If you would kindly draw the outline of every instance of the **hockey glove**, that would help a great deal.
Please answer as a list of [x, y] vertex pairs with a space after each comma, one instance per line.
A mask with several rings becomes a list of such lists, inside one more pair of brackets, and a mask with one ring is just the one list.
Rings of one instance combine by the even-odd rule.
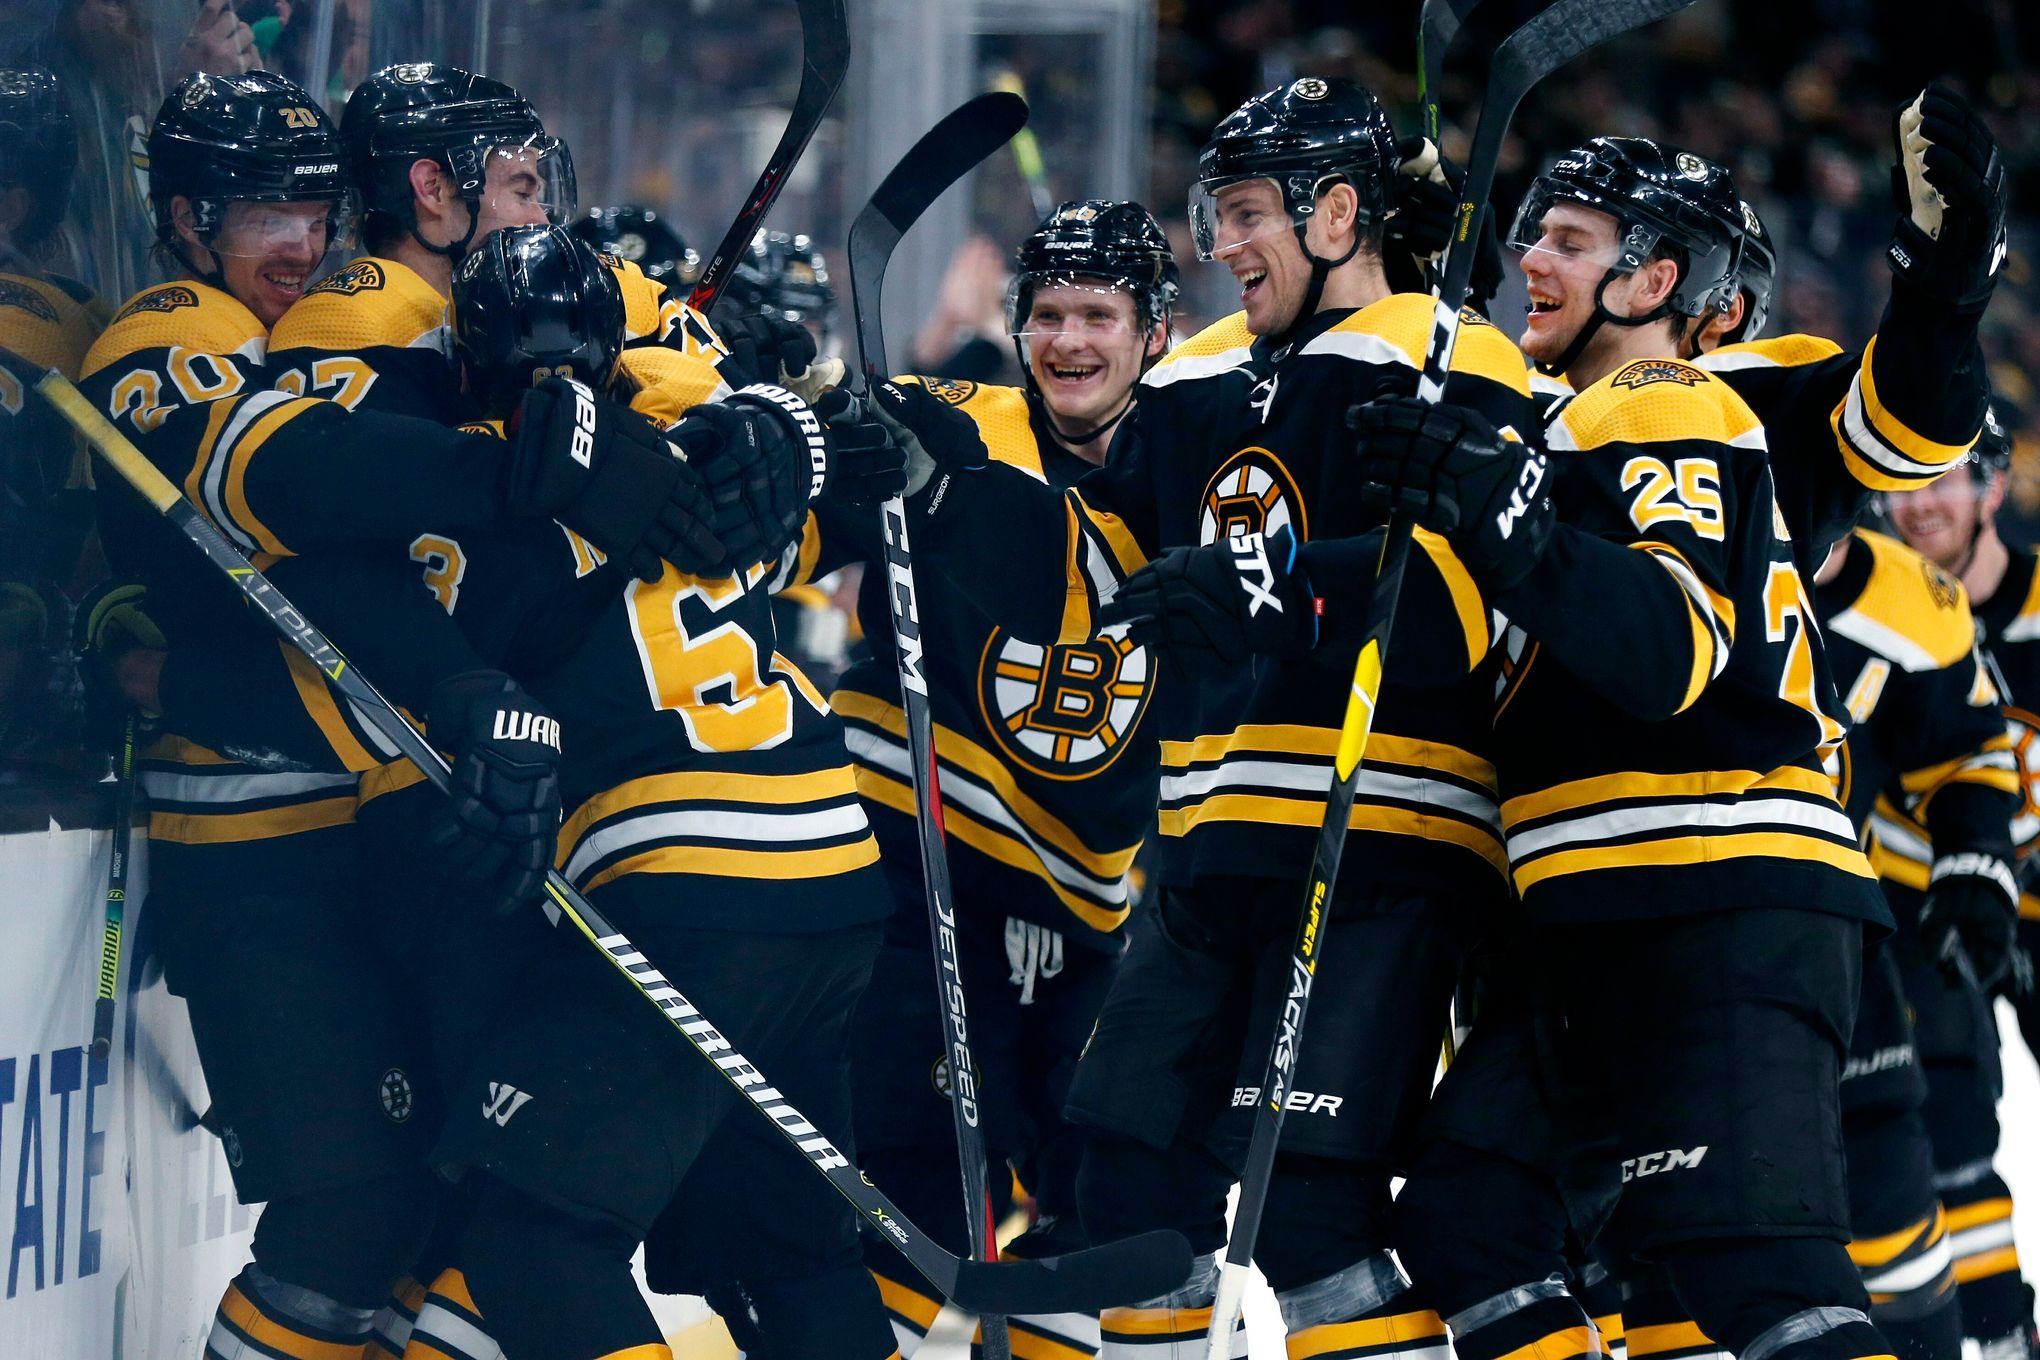
[[833, 501], [851, 507], [873, 508], [891, 497], [902, 494], [906, 484], [906, 454], [890, 428], [873, 413], [868, 404], [846, 389], [836, 388], [826, 392], [814, 407], [827, 432], [830, 470], [824, 494]]
[[84, 695], [82, 739], [89, 749], [118, 752], [127, 715], [134, 711], [140, 720], [139, 735], [151, 734], [161, 714], [158, 683], [168, 644], [160, 627], [147, 611], [147, 587], [137, 584], [107, 582], [85, 596], [73, 614], [73, 644]]
[[2006, 976], [2011, 967], [2018, 923], [2016, 879], [2004, 861], [1993, 855], [1971, 851], [1941, 857], [1934, 862], [1918, 923], [1921, 942], [1945, 973], [1959, 977], [1966, 966], [1978, 986], [1987, 991]]
[[818, 346], [811, 332], [800, 323], [769, 315], [753, 314], [718, 323], [717, 332], [730, 352], [730, 358], [749, 380], [790, 386], [806, 374], [818, 356]]
[[1298, 561], [1296, 540], [1286, 528], [1269, 540], [1257, 533], [1232, 536], [1204, 546], [1172, 548], [1128, 577], [1097, 615], [1100, 625], [1127, 624], [1130, 641], [1162, 650], [1193, 677], [1229, 673], [1257, 654], [1296, 653], [1316, 643], [1318, 603]]
[[756, 563], [774, 560], [801, 534], [810, 500], [822, 491], [829, 472], [828, 446], [819, 418], [792, 393], [766, 384], [753, 384], [719, 403], [695, 407], [668, 432], [707, 483], [713, 507], [712, 529], [728, 551], [715, 570], [701, 574], [729, 577]]
[[944, 478], [953, 473], [983, 469], [991, 457], [974, 420], [918, 383], [881, 382], [872, 387], [866, 396], [871, 411], [892, 433], [904, 452], [906, 476], [904, 496], [916, 496], [941, 472]]
[[552, 715], [507, 675], [494, 671], [471, 671], [449, 677], [434, 688], [427, 711], [430, 737], [449, 756], [452, 767], [447, 802], [430, 829], [429, 840], [453, 871], [486, 890], [498, 912], [509, 912], [539, 893], [554, 857], [563, 800], [557, 771], [561, 756], [559, 725]]
[[1960, 94], [1934, 83], [1895, 115], [1896, 162], [1892, 172], [1892, 196], [1899, 217], [1887, 255], [1895, 272], [1926, 294], [1965, 308], [1980, 308], [1988, 301], [2007, 252], [2007, 208], [2006, 167], [1995, 137]]
[[711, 574], [727, 557], [726, 547], [713, 530], [714, 506], [703, 478], [653, 423], [629, 409], [596, 396], [584, 385], [568, 379], [550, 379], [528, 392], [507, 426], [510, 448], [506, 478], [506, 514], [510, 517], [556, 518], [626, 570], [646, 581], [658, 580], [665, 561], [692, 575]]
[[[1463, 167], [1442, 158], [1436, 146], [1423, 136], [1399, 140], [1398, 151], [1402, 161], [1391, 189], [1393, 213], [1386, 224], [1383, 261], [1392, 292], [1432, 292], [1454, 231], [1465, 174]], [[1466, 304], [1485, 315], [1505, 276], [1502, 259], [1491, 216], [1484, 214], [1476, 247], [1478, 251]]]
[[1557, 517], [1546, 489], [1547, 462], [1544, 455], [1516, 440], [1506, 439], [1482, 415], [1465, 408], [1397, 397], [1349, 409], [1348, 424], [1357, 434], [1363, 502], [1380, 511], [1402, 513], [1451, 540], [1455, 553], [1480, 585], [1491, 591], [1506, 591], [1529, 573], [1549, 543]]

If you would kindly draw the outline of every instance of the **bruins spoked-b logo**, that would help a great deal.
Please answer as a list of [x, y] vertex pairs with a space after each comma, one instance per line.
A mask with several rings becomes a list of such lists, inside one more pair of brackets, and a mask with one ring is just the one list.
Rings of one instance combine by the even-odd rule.
[[1278, 457], [1263, 447], [1248, 447], [1226, 461], [1208, 483], [1201, 499], [1199, 541], [1203, 544], [1248, 534], [1271, 535], [1288, 526], [1298, 540], [1308, 540], [1307, 514], [1295, 480]]
[[1109, 766], [1124, 749], [1152, 694], [1153, 665], [1149, 653], [1126, 638], [1124, 626], [1116, 626], [1081, 644], [1045, 646], [1023, 642], [998, 629], [988, 638], [979, 668], [978, 689], [983, 720], [1004, 754], [1022, 768], [1047, 779], [1070, 780], [1088, 778]]

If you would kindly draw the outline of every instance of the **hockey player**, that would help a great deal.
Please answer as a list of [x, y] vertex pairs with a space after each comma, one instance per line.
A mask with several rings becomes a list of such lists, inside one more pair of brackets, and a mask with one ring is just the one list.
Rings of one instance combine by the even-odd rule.
[[[1602, 1238], [1616, 1255], [1658, 1260], [1704, 1333], [1744, 1358], [1885, 1354], [1848, 1253], [1837, 1089], [1855, 1006], [1862, 934], [1889, 922], [1819, 761], [1844, 731], [1754, 415], [1727, 387], [1677, 358], [1706, 318], [1734, 306], [1746, 224], [1726, 171], [1696, 156], [1637, 138], [1600, 138], [1566, 155], [1531, 187], [1510, 234], [1531, 289], [1525, 351], [1579, 389], [1548, 422], [1551, 464], [1454, 408], [1380, 402], [1360, 412], [1362, 474], [1385, 500], [1447, 535], [1485, 595], [1512, 620], [1496, 702], [1496, 758], [1513, 878], [1533, 928], [1534, 956], [1566, 1024], [1549, 1038], [1578, 1091], [1561, 1111], [1586, 1178], [1621, 1193]], [[1419, 1285], [1449, 1313], [1459, 1354], [1492, 1358], [1533, 1342], [1582, 1350], [1588, 1321], [1558, 1281], [1482, 1274], [1522, 1263], [1512, 1252], [1454, 1253], [1469, 1180], [1427, 1179], [1420, 1163], [1406, 1188], [1400, 1248]], [[1518, 1209], [1547, 1223], [1547, 1258], [1556, 1259], [1566, 1216], [1555, 1194]]]
[[[1983, 951], [1992, 947], [1992, 921], [2012, 919], [2011, 820], [2021, 795], [1994, 685], [1978, 653], [1967, 601], [1955, 579], [1891, 538], [1859, 529], [1836, 545], [1816, 577], [1815, 601], [1852, 731], [1838, 754], [1839, 796], [1860, 832], [1882, 793], [1910, 807], [1930, 832], [1942, 868], [1940, 912]], [[1872, 1296], [1872, 1316], [1908, 1360], [1953, 1360], [1961, 1351], [1962, 1324], [1923, 1107], [1928, 1095], [1898, 965], [1887, 947], [1866, 960], [1863, 997], [1841, 1086], [1854, 1241], [1850, 1247]], [[1995, 898], [1995, 915], [1968, 916], [1972, 902], [1988, 908]]]
[[[228, 1290], [214, 1325], [213, 1351], [318, 1356], [366, 1337], [369, 1314], [404, 1265], [432, 1196], [422, 1157], [430, 1125], [423, 1046], [379, 920], [359, 890], [353, 824], [355, 772], [382, 759], [375, 742], [292, 651], [262, 637], [238, 599], [140, 499], [115, 482], [101, 487], [101, 533], [116, 569], [151, 586], [151, 609], [178, 646], [137, 686], [165, 716], [165, 734], [147, 757], [153, 899], [170, 985], [188, 1000], [218, 1124], [242, 1199], [266, 1202], [249, 1266]], [[174, 280], [131, 298], [86, 356], [80, 388], [233, 539], [283, 578], [292, 553], [364, 537], [407, 537], [427, 525], [419, 506], [466, 526], [513, 514], [559, 514], [623, 561], [655, 563], [659, 552], [719, 557], [706, 488], [680, 473], [667, 443], [639, 419], [598, 406], [583, 429], [571, 409], [533, 416], [512, 446], [414, 421], [350, 413], [338, 403], [265, 391], [266, 329], [297, 295], [352, 216], [340, 144], [313, 100], [290, 81], [259, 72], [240, 77], [189, 76], [166, 99], [149, 136], [160, 248]], [[429, 706], [457, 770], [445, 840], [484, 877], [495, 876], [550, 839], [552, 749], [493, 737], [496, 716], [530, 709], [514, 686]], [[214, 671], [219, 654], [239, 648], [244, 664]], [[316, 765], [280, 753], [318, 749]]]
[[[978, 1105], [999, 1219], [1013, 1172], [1032, 1195], [1041, 1220], [1008, 1250], [1038, 1254], [1082, 1241], [1074, 1192], [1082, 1135], [1061, 1117], [1071, 1076], [1121, 952], [1133, 856], [1154, 814], [1158, 765], [1157, 679], [1150, 656], [1115, 630], [1066, 645], [1039, 646], [1000, 629], [955, 579], [972, 565], [931, 554], [916, 577], [946, 830]], [[972, 420], [992, 459], [1060, 490], [1133, 445], [1112, 435], [1132, 409], [1140, 378], [1165, 351], [1179, 274], [1162, 226], [1136, 202], [1065, 202], [1019, 245], [1008, 320], [1028, 381], [1024, 389], [918, 379], [925, 389]], [[867, 1166], [914, 1217], [964, 1248], [955, 1146], [918, 848], [905, 721], [890, 640], [889, 590], [881, 562], [868, 567], [860, 604], [867, 634], [883, 644], [846, 674], [830, 703], [843, 718], [860, 785], [899, 904], [857, 1021], [858, 1142]], [[942, 1301], [891, 1252], [878, 1244], [867, 1253], [906, 1349], [926, 1332]], [[1014, 1319], [1010, 1332], [1016, 1357], [1092, 1355], [1100, 1344], [1095, 1316]], [[988, 518], [974, 532], [997, 539], [1004, 522]], [[878, 526], [862, 528], [875, 557]]]
[[[430, 590], [486, 664], [512, 670], [579, 740], [560, 772], [570, 817], [559, 842], [558, 866], [603, 906], [800, 1106], [839, 1131], [848, 1123], [847, 1024], [889, 903], [836, 723], [809, 682], [774, 652], [767, 590], [803, 564], [799, 547], [726, 576], [668, 574], [655, 583], [629, 580], [578, 537], [539, 520], [486, 533], [433, 533], [409, 544]], [[511, 1355], [651, 1356], [665, 1351], [628, 1267], [632, 1252], [664, 1213], [676, 1227], [649, 1268], [654, 1286], [708, 1294], [755, 1356], [892, 1354], [891, 1332], [858, 1255], [854, 1219], [773, 1132], [755, 1124], [721, 1079], [579, 939], [549, 933], [502, 957], [496, 975], [459, 981], [464, 1033], [442, 1035], [455, 1109], [435, 1160], [469, 1179], [475, 1199], [454, 1258], [410, 1328], [408, 1354], [467, 1354], [480, 1326]], [[663, 423], [687, 417], [724, 433], [725, 446], [693, 453], [713, 481], [754, 420], [759, 393], [728, 394], [713, 369], [668, 349], [624, 347], [623, 302], [613, 275], [561, 228], [505, 228], [475, 244], [454, 276], [454, 340], [469, 397], [500, 419], [539, 373], [563, 373], [623, 393]], [[372, 671], [414, 640], [385, 634], [336, 639]], [[796, 490], [805, 507], [811, 479], [844, 471], [825, 455], [802, 463]], [[381, 777], [364, 818], [416, 777], [396, 769]], [[718, 1222], [713, 1255], [700, 1252], [701, 1223]], [[751, 1199], [771, 1186], [769, 1211]]]
[[[1413, 391], [1432, 318], [1428, 297], [1389, 294], [1379, 250], [1399, 155], [1375, 96], [1353, 82], [1303, 78], [1254, 98], [1221, 122], [1203, 151], [1192, 216], [1201, 255], [1222, 261], [1240, 283], [1243, 310], [1175, 349], [1147, 375], [1132, 423], [1142, 441], [1058, 497], [999, 464], [971, 472], [968, 447], [950, 449], [913, 540], [933, 553], [982, 552], [1002, 590], [978, 603], [1022, 640], [1077, 642], [1116, 622], [1135, 624], [1134, 640], [1166, 642], [1197, 683], [1185, 685], [1162, 750], [1158, 910], [1134, 924], [1125, 960], [1073, 1083], [1066, 1115], [1091, 1133], [1077, 1187], [1086, 1230], [1099, 1241], [1157, 1225], [1181, 1229], [1206, 1256], [1179, 1292], [1104, 1314], [1102, 1356], [1192, 1356], [1205, 1346], [1227, 1193], [1243, 1155], [1268, 1043], [1288, 994], [1287, 954], [1297, 921], [1296, 878], [1320, 823], [1350, 671], [1305, 656], [1314, 633], [1358, 626], [1358, 618], [1317, 616], [1310, 580], [1359, 568], [1317, 558], [1317, 539], [1357, 534], [1380, 521], [1358, 505], [1343, 420], [1353, 398]], [[1502, 899], [1502, 855], [1478, 683], [1385, 690], [1374, 736], [1383, 759], [1353, 810], [1351, 860], [1369, 867], [1342, 880], [1260, 1240], [1259, 1262], [1283, 1306], [1291, 1356], [1435, 1351], [1445, 1339], [1438, 1317], [1409, 1298], [1387, 1254], [1388, 1181], [1435, 1068], [1436, 1028], [1457, 967], [1462, 922]], [[1467, 318], [1449, 390], [1514, 429], [1533, 425], [1520, 353], [1483, 320]], [[1437, 587], [1469, 662], [1488, 651], [1487, 612], [1442, 541], [1426, 535], [1411, 570]], [[992, 542], [966, 528], [994, 514], [1011, 528]], [[1280, 654], [1249, 668], [1247, 634]]]
[[[1681, 353], [1704, 352], [1697, 361], [1737, 389], [1766, 424], [1777, 491], [1802, 572], [1814, 568], [1873, 491], [1923, 481], [1951, 463], [1980, 420], [1984, 393], [1975, 322], [1996, 267], [2002, 220], [2002, 176], [1988, 131], [1948, 91], [1930, 90], [1898, 122], [1894, 298], [1866, 354], [1843, 354], [1833, 343], [1806, 335], [1758, 340], [1773, 300], [1775, 256], [1758, 216], [1745, 204], [1740, 296], [1724, 311], [1710, 311]], [[1439, 1184], [1488, 1204], [1517, 1206], [1516, 1222], [1560, 1221], [1547, 1094], [1529, 1074], [1539, 1045], [1528, 992], [1508, 962], [1516, 950], [1505, 937], [1490, 949], [1478, 992], [1478, 1022], [1432, 1107], [1422, 1178], [1402, 1202], [1431, 1234], [1441, 1219], [1418, 1211]], [[1659, 1271], [1629, 1280], [1627, 1346], [1639, 1356], [1696, 1357], [1716, 1350], [1672, 1295]], [[1451, 1260], [1484, 1255], [1490, 1278], [1537, 1276], [1561, 1266], [1560, 1231], [1550, 1227], [1543, 1251], [1511, 1255], [1525, 1243], [1507, 1230], [1439, 1246]], [[1607, 1271], [1590, 1262], [1572, 1284], [1607, 1346], [1624, 1345], [1623, 1318], [1611, 1304], [1591, 1306], [1594, 1290], [1606, 1291]], [[1596, 1209], [1579, 1203], [1576, 1178], [1558, 1168], [1579, 1219], [1591, 1228]], [[1546, 373], [1532, 380], [1546, 395], [1569, 396], [1571, 388]], [[1504, 1100], [1523, 1112], [1516, 1120], [1496, 1120], [1491, 1108]], [[1867, 1181], [1876, 1174], [1852, 1161], [1851, 1171]]]
[[[1948, 977], [1945, 929], [1967, 916], [1984, 928], [2003, 921], [2000, 903], [1983, 894], [1927, 915], [1948, 868], [1936, 837], [1897, 799], [1878, 808], [1876, 865], [1902, 924], [1918, 912], [1920, 928], [1906, 951], [1908, 994], [1919, 1013], [1921, 1057], [1932, 1090], [1926, 1114], [1936, 1150], [1937, 1181], [1947, 1213], [1966, 1332], [1994, 1356], [2024, 1357], [2034, 1353], [2033, 1291], [2020, 1278], [2009, 1188], [1991, 1165], [2000, 1138], [1995, 1106], [2000, 1079], [1997, 1030], [1984, 989], [1999, 981], [2013, 994], [2030, 1048], [2040, 1038], [2031, 983], [2012, 974], [2013, 940], [1961, 936], [1974, 978]], [[2010, 462], [2010, 440], [1993, 416], [1966, 465], [1929, 487], [1887, 498], [1888, 511], [1899, 536], [1961, 580], [1971, 597], [1980, 643], [1999, 682], [2026, 789], [2014, 828], [2018, 851], [2029, 856], [2036, 831], [2033, 809], [2034, 774], [2026, 754], [2033, 729], [2028, 696], [2040, 694], [2040, 649], [2031, 645], [2031, 617], [2040, 616], [2032, 552], [2007, 546], [1994, 527]], [[2026, 893], [2019, 900], [2027, 939], [2040, 912]]]

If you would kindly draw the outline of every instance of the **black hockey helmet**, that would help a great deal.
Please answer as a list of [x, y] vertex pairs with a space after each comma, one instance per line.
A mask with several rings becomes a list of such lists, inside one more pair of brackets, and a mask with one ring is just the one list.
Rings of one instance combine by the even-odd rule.
[[1980, 433], [1967, 458], [1979, 481], [1987, 483], [1990, 478], [2008, 473], [2013, 459], [2014, 445], [2011, 433], [2000, 413], [1999, 402], [1994, 398], [1986, 407]]
[[835, 330], [837, 301], [826, 258], [808, 235], [759, 230], [733, 269], [725, 292], [731, 304], [741, 311], [764, 314], [800, 324], [814, 324], [825, 338]]
[[560, 223], [572, 216], [576, 189], [571, 156], [564, 142], [548, 133], [529, 101], [506, 83], [447, 65], [423, 62], [394, 64], [377, 71], [353, 90], [341, 118], [341, 134], [374, 231], [395, 226], [416, 233], [415, 198], [409, 175], [412, 164], [421, 159], [435, 160], [452, 177], [470, 210], [468, 234], [460, 242], [444, 247], [421, 241], [428, 248], [457, 258], [473, 240], [492, 153], [535, 152], [542, 197], [549, 221]]
[[[1562, 155], [1546, 173], [1536, 178], [1520, 206], [1505, 244], [1520, 252], [1533, 250], [1542, 236], [1545, 215], [1557, 203], [1575, 203], [1615, 218], [1618, 243], [1596, 292], [1595, 312], [1550, 371], [1559, 372], [1570, 366], [1602, 323], [1640, 326], [1675, 314], [1693, 319], [1729, 310], [1740, 286], [1746, 226], [1743, 205], [1727, 168], [1689, 152], [1641, 137], [1598, 137]], [[1663, 248], [1679, 266], [1677, 280], [1664, 302], [1643, 317], [1616, 317], [1602, 306], [1602, 293], [1616, 278], [1633, 272]]]
[[1741, 204], [1745, 230], [1740, 287], [1745, 300], [1744, 316], [1734, 332], [1725, 338], [1730, 343], [1759, 338], [1767, 322], [1774, 304], [1777, 272], [1777, 256], [1773, 242], [1754, 208], [1746, 199]]
[[637, 264], [647, 277], [675, 291], [691, 289], [699, 278], [703, 262], [665, 218], [652, 209], [635, 205], [592, 208], [569, 229], [590, 248]]
[[1134, 201], [1087, 200], [1066, 202], [1057, 207], [1016, 249], [1014, 278], [1008, 292], [1008, 331], [1018, 336], [1031, 308], [1033, 291], [1040, 286], [1099, 280], [1130, 293], [1144, 329], [1168, 321], [1180, 290], [1180, 272], [1163, 227], [1145, 207]]
[[451, 310], [454, 348], [464, 367], [469, 393], [493, 416], [506, 416], [531, 386], [549, 376], [570, 376], [600, 391], [609, 385], [624, 343], [625, 305], [614, 272], [567, 229], [547, 224], [503, 228], [490, 233], [462, 261], [453, 274]]
[[1358, 195], [1362, 225], [1384, 220], [1391, 212], [1393, 178], [1400, 163], [1393, 127], [1379, 100], [1368, 89], [1349, 79], [1304, 77], [1251, 98], [1220, 122], [1199, 154], [1198, 179], [1191, 196], [1191, 223], [1200, 259], [1211, 259], [1223, 245], [1214, 199], [1219, 189], [1246, 180], [1265, 177], [1275, 183], [1300, 240], [1320, 193], [1333, 182], [1348, 182]]
[[44, 239], [61, 219], [66, 206], [77, 160], [77, 140], [73, 122], [58, 79], [46, 69], [0, 69], [0, 189], [22, 187], [28, 189], [33, 201], [26, 219], [12, 232], [16, 247], [31, 247]]
[[212, 248], [230, 202], [332, 202], [327, 221], [326, 248], [344, 245], [351, 237], [357, 199], [348, 177], [344, 152], [331, 121], [308, 92], [291, 80], [263, 70], [228, 76], [198, 72], [182, 78], [164, 99], [148, 137], [149, 187], [158, 241], [175, 249], [174, 196], [190, 200], [194, 232]]

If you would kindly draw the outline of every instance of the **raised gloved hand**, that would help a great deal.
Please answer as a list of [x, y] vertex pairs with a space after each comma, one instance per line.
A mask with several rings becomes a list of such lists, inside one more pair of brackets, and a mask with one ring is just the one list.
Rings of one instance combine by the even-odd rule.
[[1393, 397], [1349, 409], [1348, 424], [1356, 433], [1363, 501], [1379, 511], [1403, 513], [1450, 540], [1456, 554], [1482, 587], [1500, 592], [1518, 583], [1533, 567], [1548, 544], [1557, 518], [1546, 488], [1547, 463], [1544, 455], [1517, 441], [1506, 439], [1478, 412], [1451, 405], [1432, 405], [1412, 397]]
[[561, 756], [560, 727], [549, 711], [501, 671], [471, 671], [449, 677], [434, 688], [427, 707], [428, 736], [451, 760], [451, 776], [446, 804], [435, 820], [428, 837], [452, 870], [489, 893], [496, 910], [508, 912], [538, 894], [554, 857], [563, 800], [557, 771]]
[[2004, 978], [2012, 966], [2017, 930], [2017, 883], [2008, 865], [1993, 854], [1969, 851], [1936, 858], [1917, 924], [1922, 944], [1945, 972], [1957, 977], [1966, 965], [1978, 986], [1987, 990]]
[[717, 320], [717, 333], [731, 353], [729, 357], [748, 380], [790, 387], [807, 373], [819, 354], [815, 336], [802, 324], [776, 316], [754, 313]]
[[1964, 98], [1946, 87], [1933, 83], [1895, 115], [1896, 160], [1892, 172], [1892, 196], [1899, 217], [1887, 255], [1895, 272], [1926, 294], [1964, 307], [1981, 307], [1989, 298], [2006, 256], [2007, 172], [1996, 138]]
[[1203, 546], [1171, 548], [1132, 574], [1098, 612], [1101, 625], [1127, 624], [1131, 641], [1163, 650], [1191, 675], [1221, 674], [1236, 669], [1254, 655], [1292, 653], [1310, 648], [1317, 641], [1317, 601], [1298, 559], [1296, 540], [1286, 527], [1268, 540], [1258, 533], [1228, 537]]
[[939, 472], [946, 475], [983, 469], [991, 457], [974, 420], [918, 383], [881, 382], [873, 386], [865, 395], [870, 412], [889, 429], [905, 454], [906, 497], [919, 494]]
[[827, 391], [813, 407], [825, 426], [829, 449], [829, 473], [823, 494], [830, 499], [851, 507], [874, 507], [903, 492], [906, 484], [906, 454], [891, 428], [872, 411], [868, 403], [847, 389], [838, 387]]
[[666, 561], [691, 574], [714, 574], [730, 554], [714, 530], [715, 508], [704, 478], [688, 464], [683, 441], [664, 435], [653, 422], [570, 379], [549, 379], [527, 393], [505, 429], [509, 441], [504, 500], [507, 515], [558, 519], [624, 569], [647, 581], [658, 580]]
[[766, 384], [752, 384], [722, 401], [693, 408], [667, 432], [683, 449], [691, 467], [707, 484], [713, 509], [712, 528], [727, 550], [720, 564], [706, 575], [729, 576], [757, 563], [775, 560], [802, 532], [809, 502], [822, 492], [829, 474], [829, 448], [820, 418], [791, 392]]
[[[1385, 227], [1383, 262], [1392, 292], [1432, 292], [1456, 226], [1459, 197], [1465, 178], [1464, 168], [1444, 158], [1428, 138], [1410, 137], [1397, 142], [1401, 163], [1391, 188], [1393, 213]], [[1476, 247], [1478, 251], [1466, 304], [1484, 314], [1504, 278], [1502, 258], [1491, 215], [1484, 215]]]

